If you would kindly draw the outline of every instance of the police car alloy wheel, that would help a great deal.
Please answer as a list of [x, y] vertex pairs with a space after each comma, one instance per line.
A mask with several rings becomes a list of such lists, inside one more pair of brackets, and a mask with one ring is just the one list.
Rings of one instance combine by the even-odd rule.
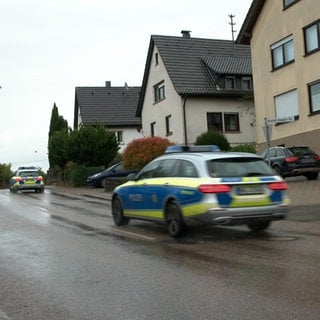
[[116, 197], [113, 201], [112, 204], [112, 211], [113, 219], [115, 223], [117, 226], [126, 225], [129, 223], [129, 219], [124, 217], [123, 215], [123, 211], [121, 203], [119, 199], [119, 198]]
[[181, 212], [178, 205], [175, 201], [170, 201], [167, 206], [166, 209], [166, 217], [168, 224], [168, 232], [171, 237], [175, 238], [181, 236], [183, 232], [185, 229], [184, 224], [182, 220], [182, 217]]

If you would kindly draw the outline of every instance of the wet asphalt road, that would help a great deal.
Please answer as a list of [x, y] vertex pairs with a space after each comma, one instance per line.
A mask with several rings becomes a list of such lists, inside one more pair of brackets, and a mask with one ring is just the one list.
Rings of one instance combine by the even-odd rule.
[[320, 271], [320, 221], [311, 214], [313, 218], [303, 222], [293, 219], [274, 223], [269, 231], [258, 236], [247, 231], [246, 227], [230, 228], [217, 227], [191, 231], [184, 239], [174, 240], [169, 238], [164, 227], [147, 223], [135, 222], [124, 228], [113, 227], [109, 205], [102, 201], [93, 201], [57, 196], [49, 193], [41, 194], [9, 194], [7, 190], [0, 190], [0, 319], [32, 320], [43, 319], [128, 319], [283, 319], [319, 319]]

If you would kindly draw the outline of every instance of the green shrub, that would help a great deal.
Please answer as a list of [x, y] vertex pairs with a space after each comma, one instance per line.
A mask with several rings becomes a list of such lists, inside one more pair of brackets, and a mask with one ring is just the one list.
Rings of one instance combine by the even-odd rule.
[[123, 153], [123, 160], [124, 166], [128, 169], [140, 169], [155, 158], [163, 154], [167, 147], [174, 144], [167, 139], [159, 137], [148, 137], [144, 138], [135, 139], [129, 143]]
[[0, 187], [4, 187], [7, 186], [13, 173], [11, 170], [11, 164], [1, 164], [0, 162]]
[[241, 144], [237, 146], [231, 148], [231, 151], [238, 152], [244, 152], [256, 154], [256, 144], [254, 143], [251, 143], [247, 144]]
[[230, 150], [230, 145], [226, 137], [221, 132], [215, 131], [210, 130], [210, 131], [203, 133], [199, 136], [197, 138], [195, 142], [195, 145], [217, 145], [222, 151], [226, 151]]
[[68, 162], [68, 163], [63, 172], [64, 172], [64, 184], [69, 186], [78, 187], [87, 185], [87, 177], [96, 173], [100, 172], [104, 170], [104, 166], [87, 167], [83, 165], [77, 165], [71, 162]]

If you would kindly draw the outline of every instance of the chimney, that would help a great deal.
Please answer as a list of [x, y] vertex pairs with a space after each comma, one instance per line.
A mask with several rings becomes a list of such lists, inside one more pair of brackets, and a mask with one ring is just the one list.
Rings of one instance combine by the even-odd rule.
[[105, 81], [105, 86], [108, 88], [112, 87], [111, 86], [111, 81]]
[[183, 30], [181, 31], [182, 37], [186, 38], [190, 38], [190, 32], [192, 32], [187, 30]]

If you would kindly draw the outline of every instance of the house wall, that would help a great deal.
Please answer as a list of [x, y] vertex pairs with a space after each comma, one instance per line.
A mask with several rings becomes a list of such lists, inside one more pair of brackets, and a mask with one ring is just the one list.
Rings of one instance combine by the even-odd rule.
[[119, 152], [123, 152], [126, 147], [131, 141], [135, 139], [141, 138], [143, 137], [141, 129], [139, 132], [137, 129], [138, 128], [125, 128], [121, 127], [117, 128], [113, 127], [108, 130], [116, 132], [119, 131], [123, 132], [122, 133], [122, 143], [119, 144], [120, 150], [119, 148]]
[[[159, 54], [158, 55], [158, 64], [156, 64], [155, 58], [155, 54], [158, 53], [156, 46], [152, 56], [142, 113], [142, 120], [143, 136], [151, 136], [151, 129], [150, 124], [155, 121], [155, 135], [168, 138], [172, 142], [179, 144], [185, 143], [184, 117], [183, 112], [184, 98], [177, 94], [175, 90]], [[236, 144], [256, 142], [256, 135], [254, 105], [252, 100], [246, 100], [235, 98], [220, 98], [187, 98], [185, 106], [186, 116], [187, 138], [187, 143], [193, 143], [200, 134], [207, 131], [207, 112], [239, 112], [240, 133], [225, 133], [228, 140], [232, 145]], [[154, 103], [154, 85], [164, 80], [165, 84], [165, 94], [166, 98], [157, 103]], [[167, 115], [171, 115], [171, 135], [166, 135], [166, 126], [165, 119]]]
[[[119, 152], [123, 152], [127, 145], [134, 139], [142, 138], [143, 137], [142, 130], [138, 131], [139, 130], [135, 127], [115, 127], [109, 128], [108, 126], [108, 130], [115, 132], [120, 131], [122, 132], [122, 143], [119, 143], [119, 148], [120, 146]], [[82, 123], [82, 120], [79, 112], [78, 121], [78, 126], [79, 128]]]
[[[278, 95], [297, 88], [299, 118], [298, 120], [277, 125], [273, 125], [271, 141], [271, 145], [285, 144], [287, 145], [298, 144], [298, 141], [308, 145], [316, 151], [320, 152], [319, 136], [320, 122], [320, 113], [316, 114], [310, 115], [310, 108], [307, 84], [320, 79], [320, 51], [313, 54], [305, 55], [303, 28], [316, 20], [320, 19], [320, 2], [313, 0], [304, 0], [296, 3], [284, 10], [282, 1], [267, 0], [252, 31], [251, 46], [255, 102], [256, 111], [257, 133], [258, 148], [261, 150], [266, 146], [266, 139], [263, 132], [265, 118], [270, 119], [276, 119], [274, 97]], [[272, 71], [271, 45], [290, 35], [293, 35], [294, 51], [295, 58], [294, 62], [277, 70]]]
[[236, 98], [231, 99], [229, 98], [193, 98], [186, 101], [186, 118], [188, 138], [188, 143], [194, 143], [197, 137], [208, 130], [207, 123], [207, 112], [234, 112], [239, 114], [240, 132], [231, 133], [225, 132], [224, 133], [230, 144], [233, 145], [256, 142], [256, 137], [255, 114], [254, 105], [252, 100], [247, 100]]
[[[141, 114], [143, 134], [145, 136], [151, 136], [151, 123], [155, 122], [155, 135], [168, 138], [171, 141], [175, 143], [181, 143], [183, 140], [183, 125], [182, 116], [181, 99], [175, 90], [156, 47], [155, 48], [152, 57], [149, 74], [148, 82], [146, 88], [144, 103]], [[154, 85], [155, 85], [164, 80], [165, 86], [165, 96], [166, 98], [154, 104]], [[167, 115], [171, 115], [171, 122], [174, 127], [173, 134], [166, 136], [166, 124], [165, 119]], [[156, 64], [155, 57], [156, 52], [158, 55], [158, 64]]]

